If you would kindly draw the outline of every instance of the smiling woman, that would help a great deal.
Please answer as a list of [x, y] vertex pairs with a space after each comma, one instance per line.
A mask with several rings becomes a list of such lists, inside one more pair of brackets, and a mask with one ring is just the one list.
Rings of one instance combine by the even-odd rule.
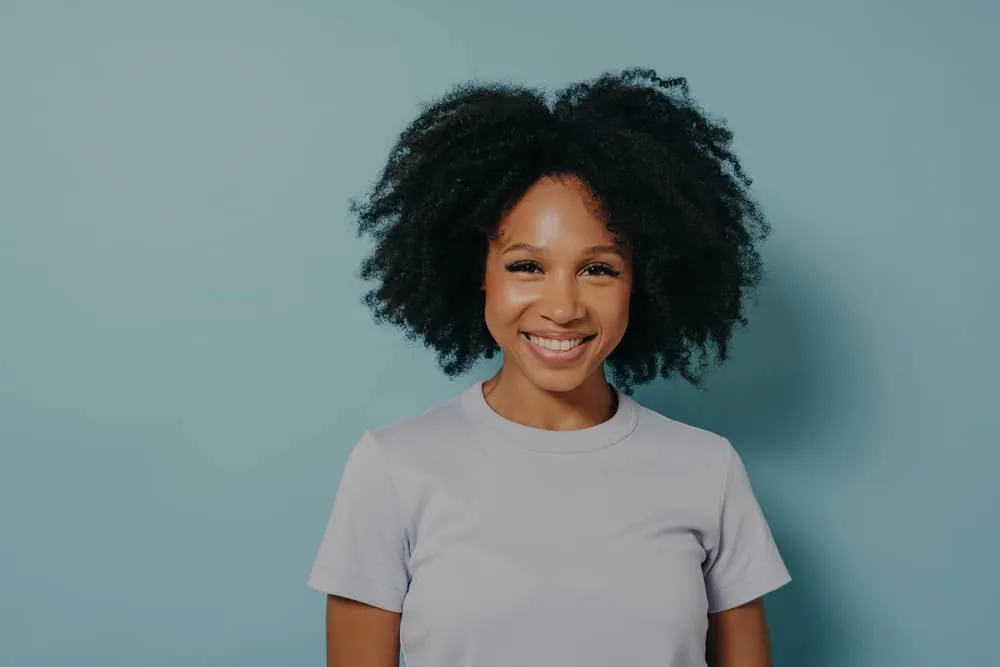
[[627, 329], [632, 281], [626, 251], [612, 237], [603, 218], [598, 216], [586, 186], [574, 177], [546, 177], [531, 187], [499, 224], [497, 237], [490, 241], [486, 260], [484, 321], [490, 334], [504, 352], [504, 382], [495, 385], [522, 395], [535, 389], [556, 393], [583, 392], [610, 396], [601, 369], [607, 356], [619, 345]]
[[764, 667], [770, 664], [768, 633], [761, 598], [790, 580], [739, 456], [726, 438], [673, 421], [633, 401], [632, 386], [676, 374], [696, 384], [712, 355], [723, 362], [734, 326], [744, 323], [743, 300], [760, 275], [757, 243], [767, 232], [724, 127], [697, 109], [682, 79], [663, 80], [650, 70], [632, 70], [571, 86], [549, 101], [535, 90], [491, 85], [461, 86], [426, 108], [402, 134], [371, 194], [355, 206], [361, 229], [376, 241], [361, 274], [375, 283], [365, 299], [379, 321], [391, 322], [437, 351], [444, 372], [457, 376], [482, 357], [504, 355], [499, 373], [433, 410], [367, 432], [350, 455], [309, 582], [327, 595], [327, 654], [330, 667], [395, 667], [401, 650], [409, 667], [573, 666]]

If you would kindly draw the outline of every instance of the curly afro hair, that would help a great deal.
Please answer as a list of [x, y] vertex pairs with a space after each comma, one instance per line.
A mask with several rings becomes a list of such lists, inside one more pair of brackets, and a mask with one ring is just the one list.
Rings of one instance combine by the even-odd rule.
[[578, 178], [589, 188], [610, 230], [630, 252], [634, 282], [629, 325], [623, 339], [607, 360], [612, 382], [625, 392], [659, 377], [679, 376], [699, 387], [714, 352], [719, 363], [727, 359], [734, 326], [745, 325], [744, 299], [763, 275], [757, 245], [769, 232], [769, 225], [748, 192], [751, 183], [731, 149], [732, 134], [723, 121], [710, 119], [691, 98], [685, 78], [662, 79], [650, 69], [630, 69], [568, 86], [548, 100], [543, 92], [516, 85], [493, 83], [464, 83], [426, 107], [401, 134], [373, 188], [363, 199], [351, 201], [351, 212], [358, 217], [359, 235], [372, 237], [374, 248], [361, 264], [361, 277], [373, 284], [364, 299], [377, 321], [392, 323], [436, 352], [443, 371], [451, 377], [465, 372], [481, 358], [492, 358], [499, 349], [484, 324], [484, 296], [481, 286], [489, 240], [497, 235], [498, 223], [535, 181], [547, 176]]

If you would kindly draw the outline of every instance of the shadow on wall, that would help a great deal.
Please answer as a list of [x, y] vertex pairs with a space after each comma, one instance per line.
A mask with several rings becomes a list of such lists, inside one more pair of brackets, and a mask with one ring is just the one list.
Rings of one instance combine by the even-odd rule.
[[[831, 309], [832, 299], [823, 299], [806, 272], [790, 263], [769, 262], [767, 279], [758, 291], [749, 313], [749, 327], [735, 336], [730, 362], [706, 378], [704, 391], [696, 390], [680, 380], [658, 382], [636, 390], [636, 398], [645, 405], [674, 419], [727, 436], [748, 462], [766, 460], [780, 463], [780, 469], [788, 474], [849, 453], [838, 446], [837, 451], [817, 451], [821, 447], [831, 448], [831, 439], [816, 437], [843, 418], [843, 382], [849, 377], [851, 356], [844, 353], [845, 341], [834, 336], [843, 329], [844, 317]], [[756, 479], [755, 486], [794, 582], [767, 599], [776, 665], [809, 665], [813, 667], [841, 667], [849, 628], [836, 610], [843, 609], [823, 572], [828, 556], [813, 549], [807, 532], [815, 529], [790, 509], [803, 506], [799, 500], [779, 499]]]
[[773, 662], [775, 666], [843, 667], [855, 663], [849, 656], [853, 648], [860, 645], [859, 628], [840, 612], [848, 607], [835, 588], [824, 564], [830, 560], [830, 555], [822, 553], [812, 545], [804, 531], [795, 536], [788, 528], [792, 525], [784, 514], [768, 506], [768, 516], [783, 556], [793, 576], [793, 582], [765, 599], [773, 647]]
[[768, 262], [767, 277], [748, 307], [749, 327], [734, 334], [729, 361], [706, 376], [703, 390], [694, 389], [681, 380], [661, 381], [636, 390], [637, 397], [645, 404], [676, 420], [698, 426], [730, 437], [737, 449], [763, 454], [798, 455], [815, 440], [814, 433], [826, 428], [831, 415], [826, 400], [843, 374], [841, 364], [843, 343], [832, 338], [841, 323], [820, 296], [809, 291], [808, 283], [791, 265]]

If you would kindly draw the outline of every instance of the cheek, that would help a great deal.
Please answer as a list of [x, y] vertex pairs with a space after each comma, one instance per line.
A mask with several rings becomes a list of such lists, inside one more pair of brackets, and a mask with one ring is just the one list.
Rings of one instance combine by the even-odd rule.
[[601, 308], [601, 318], [604, 326], [609, 333], [614, 332], [614, 337], [619, 340], [624, 334], [629, 322], [630, 304], [631, 291], [630, 286], [623, 286], [622, 289], [606, 295]]
[[485, 296], [485, 313], [487, 322], [492, 326], [500, 326], [514, 324], [524, 311], [535, 299], [535, 289], [523, 282], [507, 279], [502, 275], [496, 275], [491, 272], [486, 277], [484, 284]]

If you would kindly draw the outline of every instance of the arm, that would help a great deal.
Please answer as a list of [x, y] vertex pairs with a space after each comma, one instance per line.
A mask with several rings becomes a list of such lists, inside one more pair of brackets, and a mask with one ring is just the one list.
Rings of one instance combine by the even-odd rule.
[[328, 595], [326, 610], [326, 667], [399, 667], [399, 650], [400, 614], [332, 595]]
[[326, 598], [325, 623], [327, 667], [398, 667], [400, 654], [400, 623], [404, 597], [409, 586], [407, 521], [389, 473], [389, 462], [381, 448], [370, 433], [366, 433], [352, 451], [345, 466], [325, 532], [308, 581], [310, 587], [324, 593]]
[[748, 475], [739, 455], [730, 444], [727, 469], [723, 486], [718, 538], [708, 551], [705, 563], [705, 579], [709, 602], [708, 631], [706, 642], [706, 656], [711, 667], [772, 667], [771, 647], [763, 600], [765, 596], [790, 582], [791, 578], [775, 543], [765, 516], [753, 492]]
[[707, 644], [708, 666], [713, 667], [772, 667], [770, 643], [764, 608], [762, 599], [759, 598], [744, 605], [718, 613], [709, 615], [709, 626]]

